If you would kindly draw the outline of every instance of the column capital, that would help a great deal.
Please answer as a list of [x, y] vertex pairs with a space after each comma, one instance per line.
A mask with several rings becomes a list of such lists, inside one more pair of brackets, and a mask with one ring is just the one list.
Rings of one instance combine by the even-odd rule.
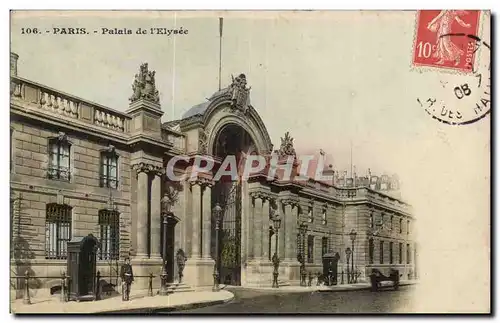
[[144, 162], [139, 162], [131, 165], [132, 169], [132, 170], [136, 172], [138, 174], [142, 172], [145, 173], [152, 173], [155, 175], [161, 176], [164, 172], [164, 168], [159, 166]]
[[260, 191], [253, 191], [249, 193], [250, 197], [255, 200], [256, 199], [260, 199], [263, 201], [268, 201], [272, 200], [272, 195], [266, 192]]
[[202, 177], [198, 177], [198, 178], [190, 180], [189, 181], [190, 187], [195, 186], [193, 185], [198, 185], [203, 189], [207, 187], [210, 188], [214, 186], [214, 181], [211, 179], [206, 178]]
[[285, 206], [290, 205], [292, 208], [300, 206], [298, 200], [291, 198], [282, 198], [278, 200]]

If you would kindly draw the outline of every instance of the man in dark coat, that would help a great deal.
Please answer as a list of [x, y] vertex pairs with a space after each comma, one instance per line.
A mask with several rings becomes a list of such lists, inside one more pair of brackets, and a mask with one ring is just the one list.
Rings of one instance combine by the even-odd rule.
[[122, 280], [122, 300], [127, 301], [129, 300], [130, 292], [130, 288], [131, 284], [134, 280], [132, 267], [130, 264], [130, 259], [131, 258], [127, 257], [125, 258], [125, 262], [121, 267], [121, 271], [120, 275]]

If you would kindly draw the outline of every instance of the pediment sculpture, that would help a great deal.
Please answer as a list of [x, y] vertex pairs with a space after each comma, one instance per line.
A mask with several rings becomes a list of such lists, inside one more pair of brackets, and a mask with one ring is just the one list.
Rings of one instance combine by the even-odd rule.
[[292, 156], [296, 157], [296, 153], [294, 148], [293, 145], [293, 140], [294, 140], [290, 135], [288, 131], [287, 133], [286, 131], [284, 139], [282, 136], [281, 141], [280, 149], [278, 151], [278, 155], [281, 157]]

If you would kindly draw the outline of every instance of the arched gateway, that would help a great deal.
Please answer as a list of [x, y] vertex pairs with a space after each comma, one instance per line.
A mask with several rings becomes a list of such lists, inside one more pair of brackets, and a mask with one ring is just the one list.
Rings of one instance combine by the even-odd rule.
[[[255, 110], [250, 104], [249, 95], [249, 90], [246, 86], [245, 75], [241, 74], [233, 82], [230, 86], [216, 93], [206, 102], [193, 107], [185, 113], [180, 125], [183, 132], [197, 129], [198, 139], [196, 153], [209, 156], [214, 159], [215, 166], [211, 176], [215, 174], [224, 159], [228, 156], [234, 156], [238, 165], [243, 159], [244, 154], [254, 154], [269, 155], [272, 150], [272, 145], [266, 129], [261, 119]], [[248, 234], [251, 230], [248, 218], [250, 197], [248, 191], [248, 183], [228, 176], [223, 176], [220, 180], [212, 181], [210, 187], [210, 211], [218, 203], [222, 208], [222, 216], [218, 236], [216, 232], [216, 218], [211, 213], [210, 229], [210, 258], [218, 260], [217, 267], [219, 271], [219, 281], [224, 284], [241, 285], [249, 254], [252, 253], [252, 246], [247, 244]], [[202, 193], [202, 204], [208, 201], [206, 187]], [[206, 205], [202, 205], [202, 209], [209, 209]], [[202, 239], [201, 245], [208, 243]], [[219, 244], [215, 243], [217, 235]]]

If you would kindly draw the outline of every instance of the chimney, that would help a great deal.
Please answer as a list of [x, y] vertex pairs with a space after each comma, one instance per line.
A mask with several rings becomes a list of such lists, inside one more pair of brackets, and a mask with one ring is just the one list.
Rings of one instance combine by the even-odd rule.
[[19, 56], [15, 53], [11, 52], [10, 55], [10, 75], [13, 76], [17, 76], [17, 63]]

